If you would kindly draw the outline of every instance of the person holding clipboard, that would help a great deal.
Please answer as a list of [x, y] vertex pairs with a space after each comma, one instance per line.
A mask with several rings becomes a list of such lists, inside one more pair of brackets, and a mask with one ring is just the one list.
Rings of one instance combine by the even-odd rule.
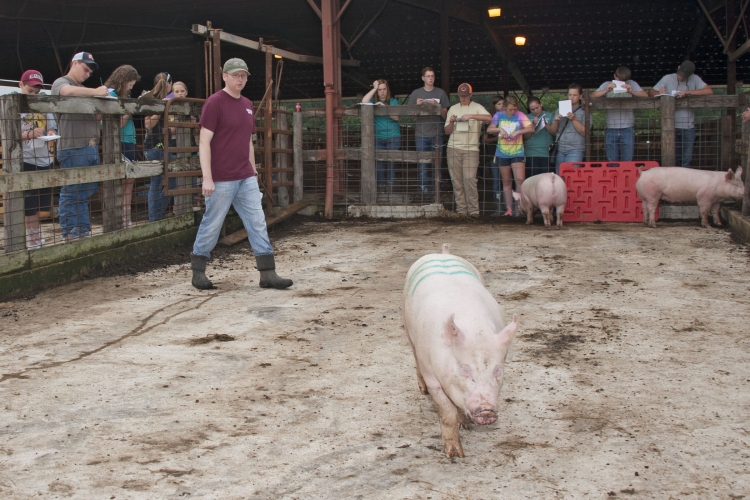
[[553, 121], [548, 127], [549, 132], [556, 136], [555, 144], [556, 150], [555, 172], [559, 175], [559, 165], [564, 162], [582, 162], [585, 152], [585, 115], [581, 105], [582, 93], [582, 85], [574, 83], [568, 87], [568, 100], [560, 102]]

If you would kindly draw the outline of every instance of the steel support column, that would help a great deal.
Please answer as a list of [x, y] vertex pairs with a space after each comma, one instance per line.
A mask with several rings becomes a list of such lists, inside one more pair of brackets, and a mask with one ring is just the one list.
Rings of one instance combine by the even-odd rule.
[[[273, 174], [272, 169], [273, 125], [273, 107], [272, 109], [273, 96], [271, 92], [266, 98], [265, 105], [264, 126], [265, 132], [264, 143], [264, 158], [263, 165], [264, 169], [263, 180], [267, 198], [266, 201], [266, 208], [270, 211], [273, 206]], [[266, 90], [270, 88], [273, 82], [273, 58], [271, 46], [265, 46], [266, 51], [265, 56], [265, 82]]]

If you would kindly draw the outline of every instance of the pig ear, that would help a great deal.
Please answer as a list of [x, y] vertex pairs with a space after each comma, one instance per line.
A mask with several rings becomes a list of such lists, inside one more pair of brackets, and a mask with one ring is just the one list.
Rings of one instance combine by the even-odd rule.
[[445, 328], [443, 336], [446, 346], [451, 347], [457, 346], [461, 344], [464, 339], [464, 335], [455, 323], [454, 319], [455, 315], [451, 315], [445, 324]]
[[725, 180], [727, 181], [731, 181], [734, 177], [735, 174], [734, 173], [731, 168], [730, 168], [725, 175]]
[[514, 191], [513, 190], [512, 195], [515, 200], [519, 200], [521, 199], [521, 195], [518, 193]]
[[511, 342], [517, 330], [518, 326], [518, 316], [514, 314], [513, 320], [502, 330], [498, 333], [499, 339], [501, 346], [508, 346]]

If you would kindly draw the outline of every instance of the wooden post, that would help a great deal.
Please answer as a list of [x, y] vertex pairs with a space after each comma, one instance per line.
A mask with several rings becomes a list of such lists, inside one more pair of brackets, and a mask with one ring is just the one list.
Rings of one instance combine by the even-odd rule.
[[361, 106], [361, 204], [375, 204], [377, 200], [377, 187], [376, 170], [375, 147], [374, 124], [374, 106]]
[[213, 82], [212, 89], [209, 90], [212, 94], [222, 89], [222, 73], [221, 50], [220, 45], [221, 29], [214, 29], [211, 30], [211, 66], [212, 77], [211, 81]]
[[[2, 141], [3, 163], [3, 173], [16, 173], [23, 171], [21, 132], [19, 111], [21, 95], [17, 94], [0, 97], [0, 137]], [[5, 252], [9, 253], [25, 249], [25, 235], [24, 192], [4, 192], [3, 197], [4, 223], [4, 236]]]
[[744, 193], [742, 207], [742, 216], [750, 216], [750, 173], [748, 172], [750, 169], [750, 122], [743, 122], [742, 127], [742, 149], [743, 153], [742, 160], [745, 190]]
[[669, 95], [660, 97], [661, 119], [662, 134], [661, 141], [661, 166], [675, 166], [675, 119], [674, 115], [675, 105], [675, 97]]
[[[277, 114], [277, 128], [283, 131], [288, 130], [289, 121], [286, 113], [278, 111], [286, 111], [286, 107], [278, 107]], [[278, 206], [285, 207], [289, 205], [289, 189], [285, 186], [278, 187]], [[275, 141], [275, 147], [283, 150], [288, 148], [288, 135], [283, 133], [277, 133]], [[277, 155], [277, 164], [280, 169], [286, 169], [289, 165], [289, 157], [288, 153], [279, 152]], [[288, 177], [287, 172], [280, 172], [280, 180], [282, 183], [287, 181]]]
[[[273, 136], [273, 111], [272, 106], [273, 98], [272, 89], [266, 97], [265, 108], [265, 114], [264, 125], [265, 129], [264, 152], [264, 162], [263, 160], [264, 172], [263, 179], [267, 197], [266, 204], [266, 208], [270, 211], [273, 206], [273, 163], [272, 158]], [[267, 90], [273, 81], [273, 63], [272, 46], [266, 45], [265, 64], [265, 87]]]
[[585, 161], [591, 161], [591, 144], [592, 124], [590, 95], [590, 91], [588, 88], [584, 90], [584, 109], [585, 117], [584, 115], [585, 139]]
[[721, 129], [720, 135], [721, 141], [720, 149], [721, 151], [721, 168], [725, 171], [730, 168], [735, 168], [736, 166], [734, 151], [735, 149], [735, 118], [734, 113], [732, 113], [722, 117], [720, 121]]
[[293, 173], [294, 191], [293, 200], [295, 203], [303, 200], [303, 117], [301, 112], [295, 112], [293, 116], [293, 148], [294, 152], [293, 159]]
[[[123, 210], [122, 207], [122, 180], [112, 180], [102, 182], [102, 208], [103, 232], [112, 232], [123, 228], [122, 219]], [[121, 162], [120, 126], [120, 115], [104, 115], [102, 119], [102, 160], [103, 164], [112, 164]]]
[[[192, 211], [192, 194], [175, 195], [174, 202], [174, 215], [179, 216], [187, 214]], [[176, 127], [175, 134], [177, 147], [188, 147], [192, 146], [191, 137], [194, 129], [183, 127]], [[193, 178], [181, 176], [176, 178], [176, 189], [184, 189], [188, 188], [188, 180]], [[189, 116], [181, 115], [174, 118], [178, 121], [190, 121]], [[177, 158], [189, 158], [192, 153], [177, 153]]]

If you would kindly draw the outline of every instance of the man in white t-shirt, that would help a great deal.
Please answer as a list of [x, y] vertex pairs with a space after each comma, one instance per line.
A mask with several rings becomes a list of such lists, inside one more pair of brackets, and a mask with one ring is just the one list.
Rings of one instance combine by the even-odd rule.
[[[676, 73], [664, 76], [652, 89], [649, 93], [652, 96], [663, 94], [671, 94], [678, 97], [711, 95], [714, 91], [701, 78], [694, 74], [695, 66], [691, 61], [684, 61], [678, 68]], [[692, 158], [693, 144], [695, 139], [694, 120], [694, 112], [690, 108], [675, 109], [675, 162], [676, 166], [688, 167]]]

